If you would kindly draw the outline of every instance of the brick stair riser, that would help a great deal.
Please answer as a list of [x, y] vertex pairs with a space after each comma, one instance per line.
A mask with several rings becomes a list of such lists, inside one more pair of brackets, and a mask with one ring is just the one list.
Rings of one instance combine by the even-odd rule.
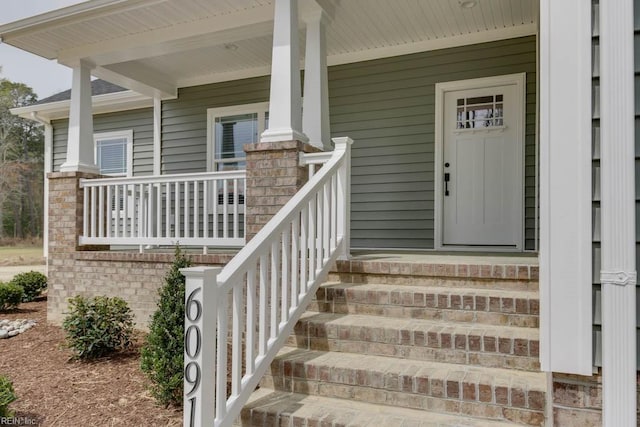
[[287, 345], [322, 351], [334, 351], [398, 357], [409, 359], [433, 361], [532, 371], [539, 371], [539, 341], [531, 340], [495, 336], [459, 335], [439, 331], [435, 327], [433, 331], [387, 329], [376, 327], [349, 327], [334, 325], [317, 324], [311, 322], [301, 321], [296, 325], [294, 335], [288, 338]]
[[539, 291], [539, 285], [537, 280], [517, 280], [486, 278], [461, 278], [457, 277], [451, 278], [445, 277], [411, 276], [388, 274], [358, 273], [334, 273], [329, 274], [327, 280], [333, 282], [352, 283], [375, 284], [401, 285], [418, 286], [449, 287], [457, 289], [465, 288], [472, 289], [514, 290], [529, 291]]
[[446, 321], [538, 328], [539, 301], [535, 299], [496, 296], [494, 297], [465, 294], [441, 293], [433, 293], [426, 289], [418, 289], [410, 291], [382, 290], [360, 290], [356, 287], [344, 289], [340, 288], [322, 287], [318, 291], [309, 308], [310, 311], [327, 312], [341, 314], [359, 314]]
[[243, 410], [241, 418], [241, 424], [234, 424], [234, 426], [251, 427], [371, 427], [375, 426], [386, 427], [460, 427], [459, 423], [445, 423], [429, 421], [427, 417], [425, 420], [407, 420], [404, 417], [354, 413], [346, 415], [336, 415], [330, 412], [323, 412], [304, 417], [291, 414], [285, 409], [284, 411], [275, 411], [271, 409], [254, 408], [250, 410]]
[[542, 425], [544, 418], [545, 395], [540, 391], [527, 391], [525, 387], [493, 386], [476, 381], [466, 381], [462, 378], [447, 380], [430, 378], [419, 373], [407, 375], [355, 369], [348, 369], [278, 360], [272, 366], [272, 374], [264, 377], [260, 386], [275, 390], [316, 395], [333, 398], [348, 399], [375, 404], [424, 410], [449, 414], [458, 414], [492, 420], [504, 420], [526, 425]]

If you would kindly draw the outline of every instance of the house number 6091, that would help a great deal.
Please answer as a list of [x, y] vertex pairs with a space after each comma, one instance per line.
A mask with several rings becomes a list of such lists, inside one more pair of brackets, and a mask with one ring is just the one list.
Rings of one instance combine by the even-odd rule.
[[[201, 292], [202, 288], [197, 288], [191, 292], [186, 301], [185, 314], [188, 321], [192, 323], [185, 331], [184, 342], [186, 356], [190, 359], [195, 359], [199, 356], [202, 344], [202, 333], [197, 323], [200, 319], [202, 315], [202, 306], [201, 302], [195, 299], [196, 295]], [[201, 368], [197, 360], [193, 360], [185, 365], [184, 376], [185, 381], [191, 388], [187, 394], [187, 398], [200, 389], [201, 377]], [[196, 405], [196, 395], [188, 399], [190, 403], [190, 424], [194, 425]], [[195, 341], [193, 338], [195, 333]]]

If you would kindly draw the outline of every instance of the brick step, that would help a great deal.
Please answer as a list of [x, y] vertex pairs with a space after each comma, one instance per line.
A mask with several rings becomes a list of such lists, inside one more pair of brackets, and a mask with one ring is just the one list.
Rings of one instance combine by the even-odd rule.
[[240, 418], [235, 425], [245, 427], [409, 427], [514, 427], [518, 425], [506, 422], [476, 419], [466, 416], [455, 416], [410, 409], [354, 401], [301, 394], [280, 392], [265, 388], [261, 388], [252, 395], [251, 400], [244, 408]]
[[444, 287], [460, 289], [481, 289], [504, 290], [538, 291], [539, 285], [538, 280], [524, 280], [492, 278], [458, 277], [438, 277], [418, 275], [407, 276], [398, 274], [346, 273], [332, 272], [328, 274], [327, 281], [332, 282], [380, 284], [414, 286], [412, 285], [425, 286]]
[[350, 283], [418, 284], [424, 284], [434, 286], [470, 287], [512, 290], [538, 290], [539, 268], [535, 257], [474, 257], [454, 255], [432, 257], [428, 255], [417, 255], [413, 257], [398, 255], [373, 253], [369, 255], [361, 255], [347, 261], [337, 261], [335, 267], [329, 276], [329, 280]]
[[544, 374], [500, 369], [411, 360], [359, 354], [311, 351], [285, 347], [272, 363], [270, 371], [260, 385], [280, 391], [303, 393], [320, 396], [355, 400], [375, 404], [388, 404], [393, 406], [415, 409], [427, 409], [432, 412], [469, 415], [474, 417], [509, 421], [527, 425], [541, 425], [544, 420], [545, 392], [546, 380]]
[[375, 315], [387, 317], [400, 317], [459, 322], [470, 322], [483, 324], [538, 328], [539, 302], [538, 293], [533, 291], [483, 289], [401, 285], [340, 283], [331, 282], [322, 284], [308, 310], [331, 313]]
[[511, 369], [538, 371], [539, 338], [537, 329], [434, 321], [419, 319], [385, 318], [378, 316], [306, 312], [295, 326], [294, 333], [288, 339], [287, 345], [308, 349], [324, 351], [333, 351], [386, 356], [409, 359], [444, 362]]

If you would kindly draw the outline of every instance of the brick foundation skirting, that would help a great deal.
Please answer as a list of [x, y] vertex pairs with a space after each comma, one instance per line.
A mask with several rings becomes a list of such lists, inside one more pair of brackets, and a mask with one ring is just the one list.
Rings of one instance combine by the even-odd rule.
[[[590, 377], [574, 375], [553, 373], [553, 406], [554, 426], [602, 427], [602, 369], [600, 368], [598, 373]], [[640, 393], [640, 375], [637, 379], [637, 389]], [[640, 422], [640, 415], [638, 419]]]
[[[157, 306], [158, 291], [174, 258], [173, 254], [105, 252], [73, 252], [65, 255], [59, 254], [50, 258], [48, 268], [50, 286], [48, 292], [47, 315], [49, 323], [61, 324], [68, 307], [67, 300], [77, 295], [89, 297], [101, 295], [112, 297], [117, 296], [123, 298], [128, 304], [134, 315], [137, 328], [145, 330]], [[223, 254], [201, 255], [189, 255], [194, 265], [220, 266], [226, 264], [234, 254]]]

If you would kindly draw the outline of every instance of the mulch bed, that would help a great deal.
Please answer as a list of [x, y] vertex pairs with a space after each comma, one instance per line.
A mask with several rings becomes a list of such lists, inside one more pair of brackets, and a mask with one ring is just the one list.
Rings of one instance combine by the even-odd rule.
[[145, 387], [146, 381], [139, 367], [140, 337], [130, 352], [88, 363], [74, 360], [70, 351], [62, 347], [64, 333], [61, 328], [46, 323], [46, 299], [37, 302], [21, 304], [19, 310], [0, 313], [0, 319], [15, 319], [20, 318], [35, 319], [38, 323], [35, 327], [13, 338], [0, 340], [0, 374], [8, 376], [13, 382], [18, 400], [9, 406], [16, 412], [15, 416], [31, 423], [24, 425], [56, 426], [182, 426], [182, 410], [158, 406]]

